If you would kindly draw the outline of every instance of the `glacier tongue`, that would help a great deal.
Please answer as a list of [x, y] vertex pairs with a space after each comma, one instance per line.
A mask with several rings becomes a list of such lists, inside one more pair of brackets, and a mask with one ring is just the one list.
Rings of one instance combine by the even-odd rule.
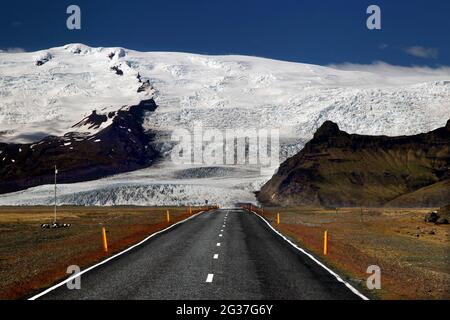
[[[211, 204], [220, 204], [224, 206], [233, 206], [239, 201], [256, 202], [254, 192], [267, 181], [269, 177], [261, 176], [258, 168], [242, 166], [195, 167], [166, 165], [163, 163], [158, 166], [152, 167], [97, 180], [70, 184], [58, 184], [58, 205], [92, 205], [96, 206], [111, 205], [169, 205], [204, 205], [206, 200]], [[50, 205], [54, 202], [53, 193], [54, 185], [43, 185], [14, 193], [0, 195], [0, 205]]]
[[[166, 139], [175, 128], [190, 127], [193, 121], [201, 121], [205, 126], [219, 129], [260, 128], [272, 128], [280, 130], [282, 160], [297, 152], [325, 120], [332, 120], [347, 132], [374, 135], [399, 135], [425, 132], [444, 125], [450, 113], [450, 68], [409, 68], [392, 66], [380, 63], [369, 66], [350, 65], [327, 67], [244, 56], [209, 56], [194, 54], [162, 52], [140, 52], [119, 48], [93, 48], [80, 44], [73, 44], [32, 53], [0, 53], [0, 142], [32, 142], [48, 135], [61, 135], [74, 130], [93, 134], [107, 125], [71, 127], [96, 111], [100, 116], [117, 111], [125, 105], [132, 105], [153, 96], [159, 107], [145, 123], [145, 128], [159, 133]], [[160, 168], [134, 174], [131, 183], [120, 175], [94, 182], [69, 185], [62, 187], [61, 201], [70, 204], [138, 204], [147, 205], [203, 202], [205, 197], [226, 203], [253, 198], [252, 192], [258, 189], [259, 182], [268, 179], [270, 175], [262, 176], [258, 170], [247, 170], [244, 178], [234, 176], [231, 169], [226, 175], [188, 180], [178, 177], [165, 177], [167, 172], [176, 171], [169, 159]], [[51, 192], [46, 185], [18, 193], [0, 196], [0, 204], [29, 203], [48, 203]], [[153, 172], [150, 181], [146, 178], [149, 171]]]

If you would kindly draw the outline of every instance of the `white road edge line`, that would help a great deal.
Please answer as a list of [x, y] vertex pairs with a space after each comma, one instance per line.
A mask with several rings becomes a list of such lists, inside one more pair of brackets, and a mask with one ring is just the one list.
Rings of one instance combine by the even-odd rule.
[[219, 254], [214, 254], [213, 259], [218, 259], [219, 258]]
[[253, 213], [266, 223], [272, 230], [296, 249], [304, 254], [323, 268], [336, 278], [338, 281], [342, 283], [348, 288], [356, 295], [360, 297], [363, 300], [370, 300], [366, 296], [361, 293], [355, 288], [350, 284], [342, 279], [339, 275], [330, 269], [318, 260], [312, 255], [303, 249], [298, 246], [273, 227], [268, 221], [258, 214], [252, 210], [252, 214]]
[[206, 281], [208, 283], [212, 283], [213, 281], [214, 274], [208, 274]]
[[184, 223], [191, 219], [192, 219], [205, 212], [205, 210], [185, 219], [174, 224], [164, 229], [154, 233], [149, 236], [140, 242], [112, 256], [76, 274], [51, 287], [36, 295], [27, 300], [35, 300], [39, 298], [69, 282], [92, 270], [97, 267], [102, 265], [116, 258], [137, 247], [143, 244], [153, 237], [157, 235], [165, 232], [180, 224]]

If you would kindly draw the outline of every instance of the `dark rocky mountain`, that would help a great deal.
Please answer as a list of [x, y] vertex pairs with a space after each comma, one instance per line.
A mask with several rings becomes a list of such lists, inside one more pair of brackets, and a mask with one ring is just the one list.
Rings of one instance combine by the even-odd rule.
[[410, 207], [438, 207], [450, 203], [450, 119], [446, 126], [428, 133], [411, 136], [390, 137], [384, 136], [370, 136], [351, 134], [341, 131], [335, 123], [327, 121], [316, 132], [313, 139], [305, 145], [303, 150], [283, 163], [276, 174], [265, 184], [257, 195], [260, 202], [268, 205], [345, 206], [387, 206]]
[[141, 101], [138, 105], [122, 108], [113, 115], [103, 116], [95, 112], [77, 124], [95, 128], [105, 121], [107, 117], [114, 117], [110, 125], [93, 135], [82, 134], [73, 132], [60, 137], [50, 136], [37, 143], [29, 144], [10, 144], [0, 143], [0, 193], [6, 193], [20, 190], [39, 185], [53, 183], [54, 175], [54, 166], [59, 167], [58, 181], [62, 183], [70, 183], [97, 179], [109, 175], [131, 171], [150, 166], [159, 158], [159, 154], [152, 146], [153, 133], [145, 132], [142, 126], [144, 115], [148, 112], [152, 112], [158, 108], [152, 98], [150, 100]]

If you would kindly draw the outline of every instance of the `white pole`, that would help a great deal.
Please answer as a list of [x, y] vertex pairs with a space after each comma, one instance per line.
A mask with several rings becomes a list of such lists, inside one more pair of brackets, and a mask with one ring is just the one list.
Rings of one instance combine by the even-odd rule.
[[54, 186], [54, 224], [56, 224], [57, 220], [56, 212], [57, 202], [57, 173], [58, 173], [56, 165], [55, 166]]

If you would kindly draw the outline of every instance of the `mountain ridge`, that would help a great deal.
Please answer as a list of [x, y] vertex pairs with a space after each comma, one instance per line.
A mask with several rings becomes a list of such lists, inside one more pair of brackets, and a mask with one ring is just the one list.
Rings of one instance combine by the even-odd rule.
[[367, 136], [348, 133], [340, 130], [336, 124], [328, 120], [318, 129], [313, 138], [299, 153], [285, 161], [274, 176], [263, 186], [258, 194], [258, 201], [268, 205], [346, 206], [411, 206], [416, 207], [441, 206], [447, 204], [450, 198], [450, 119], [445, 126], [430, 132], [411, 136], [390, 137], [386, 136]]
[[[28, 188], [53, 182], [54, 165], [58, 167], [58, 182], [63, 183], [70, 183], [94, 180], [114, 174], [132, 171], [150, 166], [161, 156], [151, 145], [153, 133], [145, 130], [142, 126], [144, 115], [155, 111], [157, 106], [152, 98], [141, 102], [136, 105], [122, 108], [113, 115], [111, 124], [92, 135], [70, 132], [61, 137], [49, 136], [39, 142], [30, 144], [10, 144], [0, 143], [0, 157], [3, 164], [0, 168], [0, 194], [23, 190]], [[90, 125], [87, 117], [84, 124]], [[98, 115], [94, 111], [92, 115]]]

